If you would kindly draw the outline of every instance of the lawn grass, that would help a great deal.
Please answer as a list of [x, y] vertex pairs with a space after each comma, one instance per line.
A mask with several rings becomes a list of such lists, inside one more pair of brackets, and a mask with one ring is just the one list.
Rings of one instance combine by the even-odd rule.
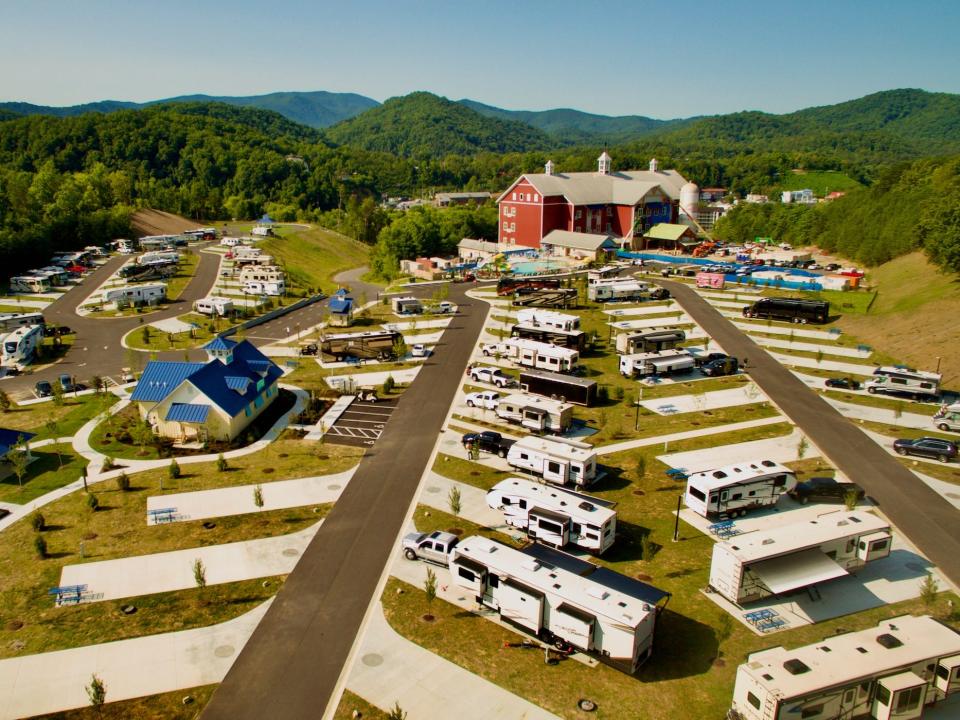
[[[143, 329], [149, 326], [145, 325], [130, 332], [125, 336], [124, 341], [127, 346], [140, 350], [153, 351], [187, 350], [201, 346], [213, 338], [218, 333], [207, 328], [212, 324], [211, 318], [197, 313], [189, 313], [176, 318], [182, 322], [198, 325], [193, 330], [174, 333], [168, 333], [154, 327], [149, 327], [150, 339], [145, 342], [143, 336]], [[224, 329], [231, 327], [234, 323], [221, 320], [218, 324]]]
[[315, 227], [308, 230], [293, 228], [282, 228], [281, 236], [268, 238], [258, 244], [266, 254], [270, 254], [285, 271], [288, 285], [305, 289], [319, 289], [328, 294], [334, 292], [338, 286], [333, 277], [340, 272], [365, 265], [369, 254], [369, 246], [326, 229]]
[[[510, 535], [477, 524], [462, 517], [458, 517], [446, 512], [427, 505], [418, 504], [414, 510], [413, 521], [418, 531], [428, 533], [435, 531], [451, 532], [460, 537], [467, 537], [475, 535], [481, 535], [512, 546], [520, 547], [526, 544], [526, 538], [516, 542]], [[514, 531], [520, 533], [519, 529]]]
[[200, 254], [189, 249], [180, 253], [180, 259], [176, 274], [165, 280], [167, 287], [167, 301], [171, 302], [178, 299], [194, 276], [200, 261]]
[[956, 442], [960, 439], [956, 433], [943, 432], [939, 430], [931, 423], [930, 429], [919, 429], [901, 426], [894, 424], [862, 420], [856, 420], [856, 424], [864, 428], [881, 434], [891, 438], [897, 438], [916, 439], [922, 437], [935, 437]]
[[28, 405], [15, 405], [7, 412], [0, 414], [0, 424], [9, 429], [20, 430], [37, 433], [36, 441], [52, 437], [51, 432], [46, 428], [46, 424], [52, 421], [56, 423], [56, 434], [61, 437], [74, 435], [79, 428], [91, 419], [117, 402], [117, 397], [109, 393], [75, 396], [64, 396], [62, 404], [58, 406], [52, 400]]
[[933, 415], [939, 408], [939, 404], [890, 397], [878, 394], [869, 394], [865, 395], [845, 392], [841, 390], [825, 389], [821, 393], [828, 397], [850, 403], [896, 411]]
[[[389, 720], [389, 714], [365, 700], [349, 690], [345, 689], [344, 690], [339, 703], [333, 716], [334, 720], [354, 720], [357, 718], [362, 718], [368, 720]], [[353, 713], [360, 713], [356, 715]]]
[[[106, 687], [106, 704], [101, 708], [85, 707], [33, 717], [28, 720], [157, 720], [161, 718], [165, 720], [194, 720], [207, 704], [217, 686], [213, 684], [199, 687], [191, 688], [115, 702], [110, 702], [110, 686]], [[184, 703], [184, 698], [189, 696], [193, 700], [189, 703]], [[377, 717], [365, 713], [363, 717]]]
[[52, 445], [30, 450], [36, 459], [28, 465], [21, 484], [12, 472], [0, 481], [0, 501], [18, 504], [27, 504], [36, 498], [77, 480], [87, 465], [87, 460], [71, 452], [67, 443], [61, 443], [59, 456]]
[[909, 469], [952, 484], [960, 486], [960, 468], [956, 461], [948, 463], [924, 462], [908, 457], [898, 457], [899, 462]]

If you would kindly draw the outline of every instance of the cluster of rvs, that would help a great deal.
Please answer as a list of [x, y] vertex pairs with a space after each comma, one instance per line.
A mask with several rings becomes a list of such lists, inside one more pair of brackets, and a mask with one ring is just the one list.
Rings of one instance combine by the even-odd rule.
[[23, 293], [39, 293], [48, 292], [55, 287], [63, 286], [74, 280], [78, 279], [93, 266], [93, 258], [106, 254], [101, 247], [90, 246], [81, 251], [57, 254], [52, 257], [49, 265], [35, 269], [9, 279], [9, 286], [10, 292]]
[[233, 262], [234, 273], [238, 271], [237, 278], [240, 283], [243, 294], [278, 297], [286, 294], [285, 273], [281, 268], [274, 264], [274, 259], [259, 248], [249, 244], [253, 242], [252, 238], [222, 237], [220, 244], [231, 249], [225, 257]]

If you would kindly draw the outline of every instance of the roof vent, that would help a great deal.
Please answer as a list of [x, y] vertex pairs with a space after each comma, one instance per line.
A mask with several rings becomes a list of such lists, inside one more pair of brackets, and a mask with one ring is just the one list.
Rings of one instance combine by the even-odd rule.
[[888, 633], [880, 634], [876, 639], [877, 643], [885, 648], [890, 649], [900, 647], [904, 644], [898, 638]]
[[595, 506], [589, 502], [583, 501], [585, 502], [580, 503], [578, 507], [583, 510], [587, 511], [591, 511], [595, 510]]
[[809, 667], [799, 659], [794, 658], [786, 661], [783, 663], [783, 667], [792, 675], [799, 675], [810, 671]]

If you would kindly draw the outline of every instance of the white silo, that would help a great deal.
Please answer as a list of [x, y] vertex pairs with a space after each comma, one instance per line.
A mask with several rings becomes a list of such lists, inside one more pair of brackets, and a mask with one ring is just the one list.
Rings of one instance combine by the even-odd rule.
[[697, 216], [700, 199], [700, 191], [697, 185], [692, 182], [688, 182], [680, 188], [680, 214], [696, 220]]

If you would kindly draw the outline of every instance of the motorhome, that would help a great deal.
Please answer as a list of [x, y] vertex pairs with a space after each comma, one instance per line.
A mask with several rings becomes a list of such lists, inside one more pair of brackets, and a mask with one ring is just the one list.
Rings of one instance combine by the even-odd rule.
[[419, 314], [423, 312], [423, 305], [420, 299], [412, 297], [406, 296], [404, 297], [395, 297], [391, 299], [391, 306], [394, 313], [402, 315]]
[[282, 295], [286, 292], [284, 271], [275, 266], [247, 266], [240, 272], [239, 281], [242, 285], [242, 291], [247, 294], [278, 296]]
[[340, 361], [347, 357], [385, 360], [393, 357], [395, 344], [403, 336], [397, 331], [369, 331], [368, 332], [331, 334], [323, 336], [320, 343], [320, 350], [323, 354], [334, 357], [335, 360]]
[[687, 339], [684, 329], [667, 327], [669, 328], [651, 328], [636, 332], [628, 333], [621, 333], [616, 336], [616, 351], [621, 354], [631, 354], [662, 351], [675, 348]]
[[245, 244], [245, 238], [233, 237], [226, 236], [220, 239], [220, 246], [231, 247], [236, 247]]
[[791, 649], [778, 646], [751, 653], [737, 671], [731, 709], [743, 720], [797, 720], [801, 718], [870, 718], [874, 720], [912, 720], [922, 717], [925, 707], [941, 701], [960, 690], [960, 634], [932, 617], [905, 615], [882, 620], [877, 626], [858, 631], [831, 635], [812, 644]]
[[874, 514], [863, 511], [829, 513], [800, 522], [779, 525], [771, 529], [747, 533], [715, 544], [713, 549], [709, 585], [723, 597], [739, 605], [805, 588], [829, 580], [846, 576], [869, 562], [889, 556], [892, 540], [890, 525]]
[[233, 301], [229, 299], [220, 297], [210, 297], [203, 299], [198, 299], [194, 304], [194, 310], [201, 314], [213, 316], [213, 315], [226, 316], [232, 313], [234, 309]]
[[521, 393], [514, 393], [501, 398], [495, 410], [497, 417], [535, 432], [561, 434], [570, 429], [573, 419], [573, 406], [562, 401]]
[[520, 372], [519, 385], [521, 391], [558, 399], [577, 405], [590, 406], [596, 402], [598, 384], [595, 380], [541, 370], [527, 369]]
[[864, 387], [870, 394], [907, 394], [915, 397], [936, 398], [940, 396], [940, 384], [943, 376], [938, 373], [928, 372], [893, 366], [877, 367], [873, 373], [873, 378], [865, 383]]
[[588, 300], [602, 302], [627, 302], [644, 300], [649, 294], [649, 284], [633, 280], [622, 280], [614, 283], [597, 283], [588, 287]]
[[115, 302], [119, 308], [132, 305], [153, 305], [158, 303], [166, 297], [166, 285], [162, 283], [134, 286], [128, 286], [104, 290], [101, 299], [103, 303]]
[[509, 295], [526, 290], [554, 290], [561, 288], [561, 281], [557, 278], [529, 277], [531, 278], [517, 277], [502, 277], [498, 280], [497, 287], [497, 294], [500, 296]]
[[568, 545], [600, 555], [615, 542], [617, 516], [615, 503], [584, 494], [524, 479], [510, 478], [496, 484], [485, 496], [488, 507], [504, 512], [505, 524], [524, 530], [529, 539], [559, 548]]
[[45, 320], [42, 314], [38, 312], [32, 313], [0, 313], [0, 332], [7, 333], [11, 332], [21, 327], [36, 325], [44, 326]]
[[692, 371], [695, 366], [694, 358], [686, 349], [680, 348], [661, 352], [638, 353], [620, 356], [619, 366], [620, 372], [623, 376], [632, 378], [656, 375], [667, 375]]
[[587, 347], [587, 334], [582, 330], [564, 330], [557, 328], [530, 325], [519, 323], [512, 326], [511, 335], [515, 337], [519, 337], [571, 348], [582, 351]]
[[5, 367], [28, 365], [33, 358], [37, 347], [43, 340], [43, 327], [38, 325], [20, 327], [2, 338], [2, 364]]
[[501, 342], [482, 346], [481, 351], [485, 357], [504, 357], [524, 367], [539, 368], [559, 372], [572, 372], [579, 362], [579, 352], [573, 349], [523, 338], [509, 338]]
[[163, 265], [170, 264], [177, 264], [180, 260], [180, 254], [175, 251], [169, 251], [160, 250], [147, 252], [137, 258], [137, 262], [140, 266], [159, 264]]
[[511, 466], [542, 477], [547, 482], [560, 485], [588, 486], [595, 481], [597, 474], [597, 457], [593, 446], [579, 441], [550, 438], [530, 435], [522, 438], [510, 447], [506, 459]]
[[48, 292], [51, 288], [51, 284], [48, 278], [30, 276], [16, 276], [10, 278], [9, 283], [10, 292], [29, 293], [39, 293]]
[[68, 284], [71, 278], [70, 274], [64, 267], [54, 266], [47, 266], [30, 272], [32, 276], [39, 277], [44, 277], [48, 279], [53, 286], [62, 286]]
[[743, 308], [742, 313], [744, 317], [790, 321], [797, 323], [805, 323], [809, 322], [824, 323], [829, 320], [829, 301], [805, 300], [777, 297], [764, 297]]
[[567, 331], [580, 330], [580, 318], [574, 315], [536, 308], [526, 308], [517, 311], [517, 320], [519, 324], [531, 326], [540, 326]]
[[587, 279], [588, 285], [602, 284], [605, 283], [615, 282], [619, 279], [615, 277], [621, 268], [614, 265], [609, 265], [599, 268], [587, 270]]
[[942, 406], [933, 417], [933, 424], [942, 431], [960, 431], [960, 403], [952, 403], [954, 404]]
[[774, 505], [797, 485], [796, 473], [785, 466], [770, 460], [757, 460], [694, 473], [688, 476], [684, 499], [686, 506], [698, 514], [711, 519], [715, 519], [745, 515], [748, 510]]
[[634, 673], [651, 655], [657, 617], [669, 598], [669, 594], [649, 585], [542, 545], [532, 545], [521, 551], [481, 536], [472, 536], [460, 541], [454, 548], [449, 565], [452, 582], [473, 594], [478, 603], [495, 611], [501, 619], [521, 632], [530, 634], [559, 647], [572, 646], [626, 673]]

